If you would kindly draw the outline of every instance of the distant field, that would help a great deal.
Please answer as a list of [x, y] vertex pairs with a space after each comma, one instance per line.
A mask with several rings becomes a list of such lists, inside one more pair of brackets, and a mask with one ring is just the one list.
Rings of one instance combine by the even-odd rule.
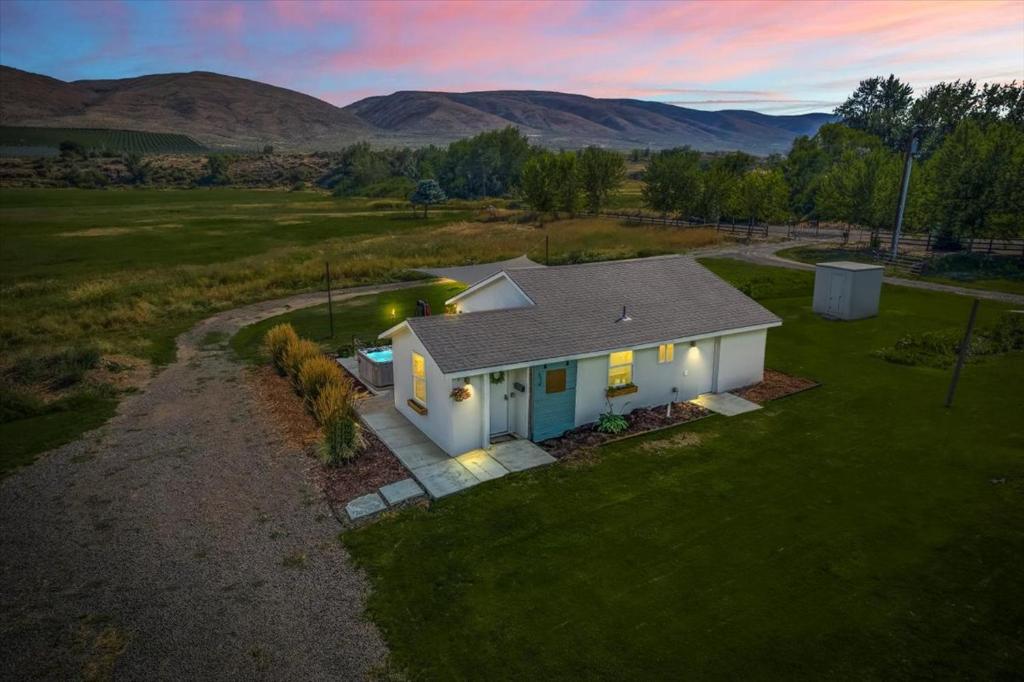
[[122, 130], [25, 127], [1, 126], [0, 131], [0, 155], [34, 155], [43, 156], [52, 155], [63, 141], [73, 141], [88, 149], [147, 154], [164, 153], [201, 153], [207, 149], [187, 135]]

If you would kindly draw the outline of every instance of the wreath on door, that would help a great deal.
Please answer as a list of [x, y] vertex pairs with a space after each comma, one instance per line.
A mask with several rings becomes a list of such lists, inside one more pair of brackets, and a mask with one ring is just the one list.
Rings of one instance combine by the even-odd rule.
[[505, 371], [499, 371], [490, 373], [490, 382], [493, 384], [499, 384], [503, 382], [505, 378]]

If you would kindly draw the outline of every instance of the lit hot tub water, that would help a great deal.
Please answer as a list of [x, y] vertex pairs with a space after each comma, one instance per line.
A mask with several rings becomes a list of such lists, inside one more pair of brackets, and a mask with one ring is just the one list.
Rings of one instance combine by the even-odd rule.
[[378, 363], [392, 362], [392, 347], [381, 347], [379, 348], [364, 349], [362, 352], [371, 360]]

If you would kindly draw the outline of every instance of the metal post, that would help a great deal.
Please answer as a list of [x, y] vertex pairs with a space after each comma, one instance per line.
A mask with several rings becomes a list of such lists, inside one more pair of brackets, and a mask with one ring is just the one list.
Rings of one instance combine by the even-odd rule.
[[334, 339], [334, 334], [335, 332], [334, 327], [333, 308], [331, 292], [331, 277], [330, 273], [329, 262], [325, 262], [325, 267], [327, 286], [327, 292], [330, 328], [330, 338]]
[[912, 135], [906, 154], [898, 205], [897, 215], [892, 239], [891, 250], [891, 255], [892, 261], [896, 259], [908, 191], [914, 153], [916, 153], [918, 145], [917, 134], [915, 130]]
[[545, 265], [550, 265], [549, 252], [549, 235], [545, 235]]
[[964, 365], [969, 348], [977, 313], [980, 303], [980, 299], [974, 299], [971, 310], [965, 334], [959, 349], [957, 360], [945, 402], [945, 407], [951, 407], [963, 365]]

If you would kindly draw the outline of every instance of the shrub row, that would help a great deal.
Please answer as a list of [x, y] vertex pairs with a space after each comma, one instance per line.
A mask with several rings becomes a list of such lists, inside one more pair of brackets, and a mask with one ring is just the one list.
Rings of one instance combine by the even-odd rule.
[[363, 447], [365, 442], [354, 408], [355, 392], [353, 383], [334, 361], [324, 356], [317, 345], [311, 341], [300, 338], [290, 324], [281, 324], [269, 329], [264, 338], [264, 348], [276, 370], [283, 376], [287, 376], [322, 429], [320, 452], [323, 462], [333, 466], [353, 459]]
[[[897, 364], [943, 368], [951, 366], [955, 361], [962, 338], [962, 332], [951, 330], [941, 330], [904, 335], [893, 346], [876, 351], [876, 355], [887, 361]], [[1000, 317], [994, 325], [979, 330], [973, 335], [968, 353], [969, 360], [977, 357], [1024, 350], [1024, 315], [1008, 313]]]

